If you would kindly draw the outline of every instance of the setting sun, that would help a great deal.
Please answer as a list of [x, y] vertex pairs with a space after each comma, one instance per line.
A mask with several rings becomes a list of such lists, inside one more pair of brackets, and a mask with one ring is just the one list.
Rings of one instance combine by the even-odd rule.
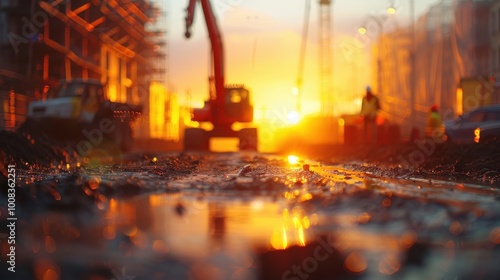
[[289, 155], [288, 158], [288, 162], [293, 165], [298, 163], [299, 159], [300, 158], [294, 155]]
[[288, 113], [288, 116], [287, 116], [290, 123], [291, 124], [295, 124], [299, 123], [300, 119], [300, 117], [299, 113], [295, 111], [292, 111]]

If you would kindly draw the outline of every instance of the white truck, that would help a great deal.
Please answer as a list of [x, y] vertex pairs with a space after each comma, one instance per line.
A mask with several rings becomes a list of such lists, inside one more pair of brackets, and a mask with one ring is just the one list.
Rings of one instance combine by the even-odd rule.
[[105, 87], [99, 80], [85, 79], [76, 79], [63, 82], [54, 95], [50, 96], [45, 100], [34, 101], [30, 103], [26, 120], [17, 131], [32, 138], [44, 137], [54, 142], [63, 143], [72, 143], [76, 144], [79, 152], [84, 154], [90, 149], [103, 143], [110, 143], [122, 152], [131, 150], [133, 143], [133, 131], [131, 125], [136, 118], [140, 117], [141, 111], [141, 106], [110, 101], [106, 94]]

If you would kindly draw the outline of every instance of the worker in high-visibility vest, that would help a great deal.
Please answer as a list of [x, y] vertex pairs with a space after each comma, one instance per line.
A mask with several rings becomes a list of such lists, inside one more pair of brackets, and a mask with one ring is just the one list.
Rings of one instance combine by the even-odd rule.
[[378, 133], [377, 132], [377, 123], [376, 123], [378, 112], [380, 109], [380, 102], [377, 96], [373, 94], [370, 86], [366, 86], [366, 95], [363, 97], [362, 102], [361, 115], [363, 116], [364, 124], [364, 130], [363, 137], [364, 141], [370, 144], [375, 145], [377, 142]]
[[444, 133], [444, 127], [441, 115], [440, 114], [437, 105], [432, 105], [430, 109], [426, 124], [425, 133], [426, 138], [432, 139], [436, 142], [441, 142], [443, 141]]

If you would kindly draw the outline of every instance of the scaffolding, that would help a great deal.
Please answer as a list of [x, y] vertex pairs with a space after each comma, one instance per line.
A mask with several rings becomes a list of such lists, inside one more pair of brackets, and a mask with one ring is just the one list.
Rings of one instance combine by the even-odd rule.
[[[60, 80], [67, 80], [77, 78], [100, 80], [107, 85], [110, 100], [138, 104], [147, 98], [149, 84], [158, 71], [153, 62], [160, 60], [161, 53], [155, 51], [155, 34], [146, 30], [146, 26], [155, 16], [156, 8], [145, 0], [130, 1], [124, 0], [73, 0], [69, 1], [55, 0], [40, 0], [22, 1], [0, 0], [0, 98], [2, 103], [9, 102], [13, 93], [15, 101], [19, 95], [28, 102], [34, 98], [44, 85], [57, 86]], [[14, 114], [18, 116], [13, 123], [9, 112], [1, 111], [0, 128], [11, 129], [19, 125], [24, 119], [22, 108], [17, 108]]]

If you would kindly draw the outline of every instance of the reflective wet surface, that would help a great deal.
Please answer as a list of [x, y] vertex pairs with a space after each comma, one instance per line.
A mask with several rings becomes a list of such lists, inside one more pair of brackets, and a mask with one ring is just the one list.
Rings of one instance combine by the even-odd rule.
[[[19, 214], [17, 241], [17, 271], [15, 275], [18, 279], [369, 279], [468, 279], [473, 276], [477, 279], [488, 279], [499, 274], [496, 262], [500, 256], [500, 215], [499, 190], [489, 187], [416, 178], [385, 177], [340, 166], [326, 166], [319, 162], [269, 155], [237, 153], [186, 155], [171, 154], [139, 157], [118, 165], [98, 166], [48, 173], [25, 171], [20, 175]], [[1, 276], [11, 276], [2, 266]], [[2, 244], [2, 252], [8, 250], [7, 244]], [[310, 164], [309, 171], [303, 165]]]

